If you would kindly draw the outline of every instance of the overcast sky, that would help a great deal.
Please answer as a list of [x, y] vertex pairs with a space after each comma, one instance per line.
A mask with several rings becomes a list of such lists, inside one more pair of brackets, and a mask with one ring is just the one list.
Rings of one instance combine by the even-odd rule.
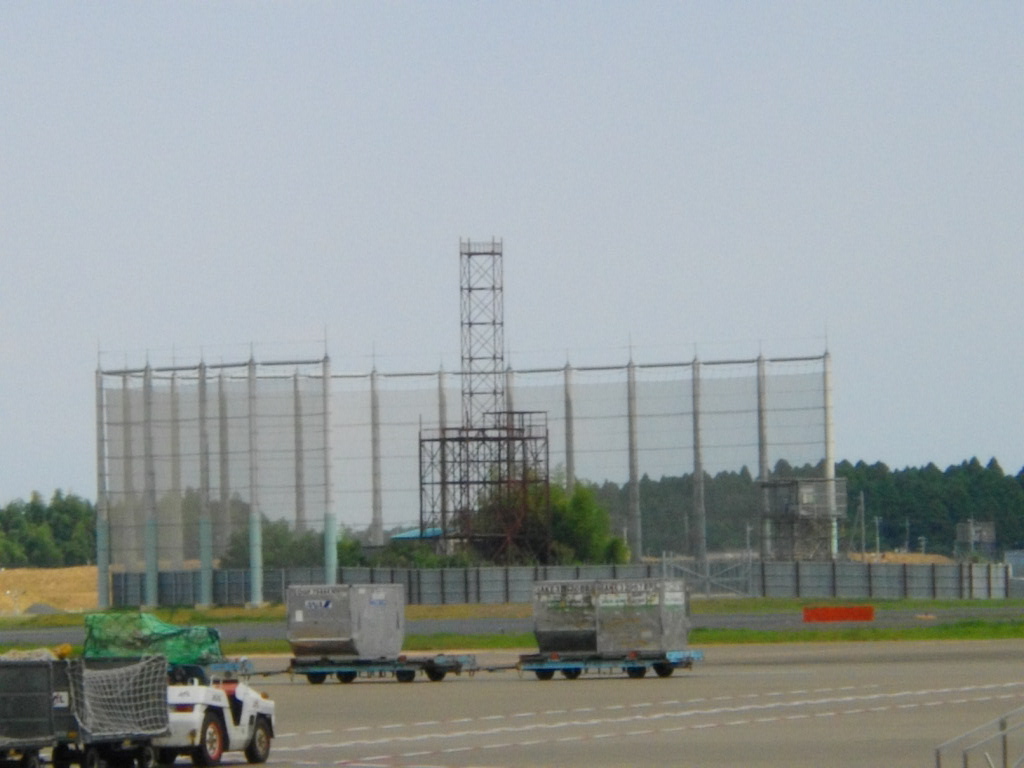
[[1012, 474], [1024, 467], [1024, 6], [1020, 2], [351, 2], [8, 3], [0, 11], [0, 503], [60, 489], [95, 499], [95, 369], [154, 360], [280, 359], [329, 351], [334, 372], [457, 369], [459, 365], [459, 238], [504, 239], [506, 341], [512, 366], [644, 363], [832, 352], [837, 458], [887, 463], [891, 468], [995, 459]]

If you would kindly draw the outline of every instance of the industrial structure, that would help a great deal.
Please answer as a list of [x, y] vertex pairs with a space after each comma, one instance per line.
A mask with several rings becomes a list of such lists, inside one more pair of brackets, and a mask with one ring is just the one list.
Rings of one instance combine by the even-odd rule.
[[[834, 474], [830, 354], [800, 356], [574, 365], [512, 369], [505, 363], [501, 242], [460, 242], [462, 359], [459, 371], [334, 371], [326, 349], [268, 360], [253, 353], [215, 362], [202, 356], [183, 362], [180, 350], [166, 360], [150, 353], [134, 364], [98, 365], [96, 373], [97, 529], [100, 605], [107, 606], [110, 572], [145, 574], [143, 605], [155, 605], [172, 574], [193, 568], [202, 574], [198, 603], [210, 603], [216, 563], [229, 547], [249, 553], [252, 602], [262, 602], [262, 521], [284, 521], [295, 530], [324, 531], [324, 582], [335, 583], [337, 522], [364, 532], [370, 544], [383, 544], [388, 530], [441, 529], [447, 547], [469, 539], [488, 547], [499, 559], [523, 537], [537, 537], [535, 510], [548, 508], [544, 493], [554, 473], [570, 495], [577, 481], [623, 488], [624, 509], [615, 522], [635, 558], [648, 555], [643, 540], [640, 486], [644, 479], [693, 477], [693, 499], [681, 505], [675, 518], [688, 543], [681, 550], [704, 572], [707, 563], [706, 524], [718, 514], [717, 500], [704, 494], [705, 477], [748, 470], [761, 487], [760, 500], [747, 522], [763, 561], [806, 557], [835, 559], [847, 503]], [[816, 524], [786, 528], [785, 495], [803, 491], [775, 485], [774, 467], [781, 462], [803, 471], [816, 467], [825, 501], [811, 506], [822, 513]], [[450, 417], [448, 405], [461, 397], [461, 416]]]
[[515, 411], [505, 383], [503, 295], [502, 241], [476, 242], [465, 240], [460, 243], [461, 304], [462, 424], [421, 430], [419, 443], [420, 479], [420, 532], [439, 531], [440, 544], [448, 551], [453, 545], [469, 543], [493, 559], [508, 561], [521, 549], [527, 548], [547, 559], [550, 536], [549, 515], [549, 461], [547, 413]]
[[764, 542], [767, 553], [764, 560], [784, 560], [817, 561], [834, 559], [838, 551], [839, 517], [846, 512], [846, 478], [786, 478], [762, 481], [760, 486], [766, 499], [765, 530], [769, 533]]

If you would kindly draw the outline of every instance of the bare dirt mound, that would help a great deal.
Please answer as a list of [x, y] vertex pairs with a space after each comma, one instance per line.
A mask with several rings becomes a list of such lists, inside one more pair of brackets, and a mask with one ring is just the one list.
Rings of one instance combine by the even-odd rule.
[[60, 611], [80, 612], [96, 610], [98, 606], [97, 577], [97, 566], [78, 566], [74, 567], [49, 569], [37, 568], [0, 569], [0, 615], [17, 615], [28, 612], [29, 607], [34, 613], [45, 609], [45, 605]]
[[859, 561], [904, 564], [951, 564], [955, 562], [952, 558], [936, 554], [909, 553], [903, 552], [881, 552], [880, 554], [868, 553], [862, 555], [858, 553], [850, 553], [850, 560]]

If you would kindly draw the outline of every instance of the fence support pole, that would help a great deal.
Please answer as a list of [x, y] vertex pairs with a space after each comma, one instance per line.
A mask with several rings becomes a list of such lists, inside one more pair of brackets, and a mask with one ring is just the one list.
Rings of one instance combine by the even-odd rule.
[[629, 542], [632, 563], [642, 563], [642, 528], [639, 493], [639, 465], [637, 439], [637, 419], [635, 365], [631, 359], [627, 368], [627, 406], [628, 460], [629, 486], [627, 504]]
[[259, 606], [264, 603], [263, 590], [262, 522], [258, 500], [258, 462], [257, 458], [256, 409], [257, 388], [256, 365], [254, 358], [250, 357], [248, 368], [248, 410], [249, 490], [250, 494], [249, 527], [250, 601], [252, 605]]
[[767, 485], [769, 478], [769, 465], [767, 431], [767, 403], [765, 361], [763, 356], [759, 356], [757, 363], [757, 399], [759, 468], [758, 479], [761, 484], [758, 495], [759, 509], [761, 520], [761, 534], [760, 549], [762, 563], [766, 560], [771, 558], [773, 545], [772, 540], [773, 535], [772, 522], [769, 516], [770, 512], [769, 493]]
[[152, 370], [147, 363], [144, 373], [143, 400], [144, 413], [143, 430], [144, 452], [144, 484], [143, 488], [144, 512], [145, 605], [154, 607], [159, 605], [158, 587], [158, 539], [156, 497], [156, 479], [153, 432], [153, 413]]
[[370, 380], [371, 411], [370, 415], [371, 427], [371, 498], [372, 520], [369, 532], [369, 539], [371, 546], [383, 546], [383, 513], [382, 490], [380, 429], [379, 399], [376, 367], [371, 371]]
[[574, 428], [573, 390], [572, 385], [572, 369], [567, 361], [564, 371], [564, 412], [565, 434], [565, 457], [566, 493], [569, 498], [573, 497], [575, 482]]
[[703, 581], [703, 592], [710, 595], [710, 584], [707, 554], [706, 527], [706, 511], [705, 506], [702, 437], [700, 422], [701, 404], [700, 361], [695, 357], [692, 367], [692, 410], [694, 467], [693, 475], [694, 541], [694, 553], [698, 570]]
[[98, 609], [103, 610], [110, 608], [110, 565], [109, 514], [107, 480], [105, 413], [105, 404], [102, 375], [98, 368], [96, 374], [96, 410], [97, 414], [96, 435], [97, 475], [97, 520], [96, 529], [97, 551], [97, 585]]

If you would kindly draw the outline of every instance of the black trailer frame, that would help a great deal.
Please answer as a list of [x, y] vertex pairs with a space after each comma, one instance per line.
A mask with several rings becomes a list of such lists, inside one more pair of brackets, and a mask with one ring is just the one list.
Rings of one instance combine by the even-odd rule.
[[441, 654], [429, 657], [410, 657], [403, 655], [393, 658], [364, 659], [358, 658], [328, 658], [294, 657], [287, 671], [293, 675], [304, 675], [311, 684], [321, 684], [332, 674], [342, 683], [352, 683], [359, 677], [371, 678], [394, 677], [399, 682], [413, 682], [419, 672], [432, 682], [440, 682], [448, 673], [458, 675], [465, 672], [472, 676], [479, 668], [474, 655], [453, 655]]
[[533, 671], [539, 680], [551, 680], [558, 671], [567, 679], [573, 680], [585, 673], [611, 674], [624, 673], [631, 678], [637, 679], [645, 677], [649, 669], [654, 671], [657, 676], [664, 678], [671, 676], [676, 669], [690, 669], [696, 661], [704, 660], [703, 652], [696, 650], [682, 650], [665, 652], [635, 651], [620, 653], [565, 652], [536, 653], [520, 655], [517, 667], [522, 671]]

